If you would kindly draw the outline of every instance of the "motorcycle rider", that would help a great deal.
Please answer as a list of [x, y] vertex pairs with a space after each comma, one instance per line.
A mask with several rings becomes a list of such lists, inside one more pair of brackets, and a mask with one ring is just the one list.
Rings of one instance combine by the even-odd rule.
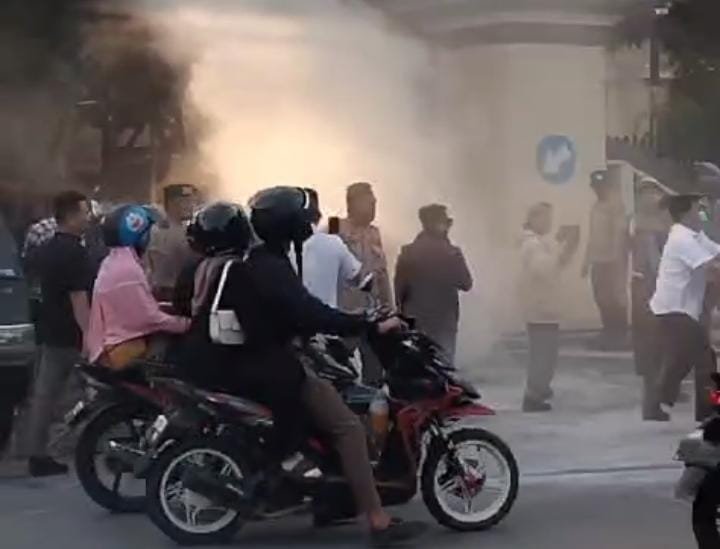
[[[295, 247], [298, 271], [302, 273], [302, 244], [312, 235], [313, 203], [307, 190], [290, 187], [276, 187], [259, 192], [250, 202], [252, 225], [262, 244], [252, 249], [244, 262], [238, 262], [230, 269], [220, 304], [220, 308], [234, 310], [244, 332], [246, 344], [225, 355], [227, 360], [235, 360], [226, 370], [234, 388], [270, 406], [274, 415], [273, 465], [266, 470], [269, 478], [276, 474], [283, 459], [298, 448], [302, 441], [306, 416], [313, 425], [332, 439], [355, 500], [357, 511], [366, 515], [373, 543], [384, 545], [416, 538], [425, 529], [421, 523], [405, 522], [393, 518], [383, 509], [376, 487], [368, 454], [365, 430], [360, 421], [344, 403], [332, 385], [307, 372], [298, 358], [293, 345], [294, 338], [322, 333], [357, 337], [372, 329], [385, 333], [401, 328], [403, 322], [394, 318], [375, 324], [369, 323], [364, 315], [349, 315], [328, 307], [308, 292], [297, 275], [289, 258], [291, 244]], [[209, 340], [205, 323], [205, 338]]]
[[98, 362], [113, 369], [121, 369], [127, 366], [134, 360], [148, 355], [152, 351], [149, 336], [159, 333], [184, 334], [190, 327], [189, 319], [164, 313], [153, 296], [149, 282], [142, 267], [141, 258], [147, 247], [154, 220], [150, 212], [141, 206], [131, 205], [118, 208], [105, 217], [102, 227], [104, 240], [109, 249], [109, 254], [102, 262], [94, 287], [89, 324], [85, 340], [90, 363]]

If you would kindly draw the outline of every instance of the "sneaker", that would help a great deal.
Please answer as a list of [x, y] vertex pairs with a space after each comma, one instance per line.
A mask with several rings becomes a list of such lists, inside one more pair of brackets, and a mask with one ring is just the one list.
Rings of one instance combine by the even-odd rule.
[[52, 458], [47, 456], [37, 456], [29, 458], [28, 465], [30, 475], [34, 477], [44, 477], [64, 475], [68, 474], [69, 470], [68, 466], [58, 462]]
[[659, 407], [656, 410], [643, 412], [643, 420], [646, 421], [665, 422], [669, 422], [671, 418], [670, 414], [669, 414]]
[[387, 528], [380, 530], [373, 530], [370, 535], [370, 542], [372, 547], [389, 547], [401, 545], [416, 540], [427, 532], [428, 527], [424, 522], [410, 521], [404, 521], [400, 519], [393, 518], [390, 524]]
[[552, 410], [551, 404], [545, 402], [528, 399], [526, 398], [523, 402], [522, 408], [523, 412], [534, 413], [544, 412], [548, 412]]

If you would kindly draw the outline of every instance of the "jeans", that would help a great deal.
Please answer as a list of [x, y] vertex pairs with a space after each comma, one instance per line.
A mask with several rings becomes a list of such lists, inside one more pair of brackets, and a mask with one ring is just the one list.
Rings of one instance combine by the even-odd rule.
[[66, 348], [52, 347], [47, 345], [42, 348], [42, 354], [36, 378], [30, 407], [29, 424], [29, 452], [31, 456], [46, 456], [50, 428], [58, 405], [63, 399], [66, 394], [69, 384], [77, 382], [73, 369], [80, 359], [80, 354], [75, 348]]
[[559, 348], [559, 325], [552, 323], [529, 323], [527, 327], [529, 342], [529, 356], [527, 384], [525, 399], [530, 401], [545, 402], [552, 397], [551, 383], [554, 376], [558, 360]]

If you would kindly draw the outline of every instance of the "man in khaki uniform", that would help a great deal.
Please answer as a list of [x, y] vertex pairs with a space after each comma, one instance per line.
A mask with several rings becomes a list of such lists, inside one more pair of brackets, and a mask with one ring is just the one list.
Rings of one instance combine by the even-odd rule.
[[[347, 218], [340, 220], [339, 235], [353, 254], [362, 264], [361, 278], [370, 273], [374, 274], [373, 295], [382, 306], [393, 309], [393, 299], [386, 257], [383, 249], [380, 231], [373, 223], [375, 219], [377, 201], [371, 185], [365, 182], [351, 184], [347, 191]], [[366, 383], [375, 385], [382, 384], [382, 369], [377, 358], [364, 341], [359, 344], [363, 362], [363, 378]], [[368, 298], [359, 289], [345, 285], [340, 294], [340, 309], [347, 312], [357, 312], [368, 308]]]
[[591, 187], [598, 197], [591, 210], [589, 236], [582, 276], [590, 276], [594, 297], [602, 320], [602, 332], [599, 339], [593, 344], [602, 350], [626, 349], [628, 343], [627, 276], [629, 249], [629, 225], [622, 201], [619, 185], [609, 179], [606, 171], [602, 170], [593, 173], [591, 177]]
[[197, 204], [197, 190], [193, 185], [185, 184], [175, 184], [165, 187], [164, 192], [164, 206], [167, 218], [153, 227], [151, 235], [151, 240], [146, 255], [146, 265], [151, 286], [156, 298], [160, 301], [171, 301], [176, 283], [180, 273], [195, 257], [187, 242], [186, 233], [187, 224], [192, 218], [193, 212]]

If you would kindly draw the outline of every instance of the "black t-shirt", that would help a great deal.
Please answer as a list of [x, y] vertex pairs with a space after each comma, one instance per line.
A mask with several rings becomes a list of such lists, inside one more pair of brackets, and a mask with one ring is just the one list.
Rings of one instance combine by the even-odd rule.
[[71, 347], [80, 350], [82, 346], [82, 332], [75, 319], [70, 298], [71, 293], [82, 291], [90, 291], [92, 284], [92, 270], [87, 251], [79, 237], [65, 233], [59, 232], [44, 247], [40, 261], [40, 274], [42, 295], [41, 330], [44, 343], [56, 347]]

